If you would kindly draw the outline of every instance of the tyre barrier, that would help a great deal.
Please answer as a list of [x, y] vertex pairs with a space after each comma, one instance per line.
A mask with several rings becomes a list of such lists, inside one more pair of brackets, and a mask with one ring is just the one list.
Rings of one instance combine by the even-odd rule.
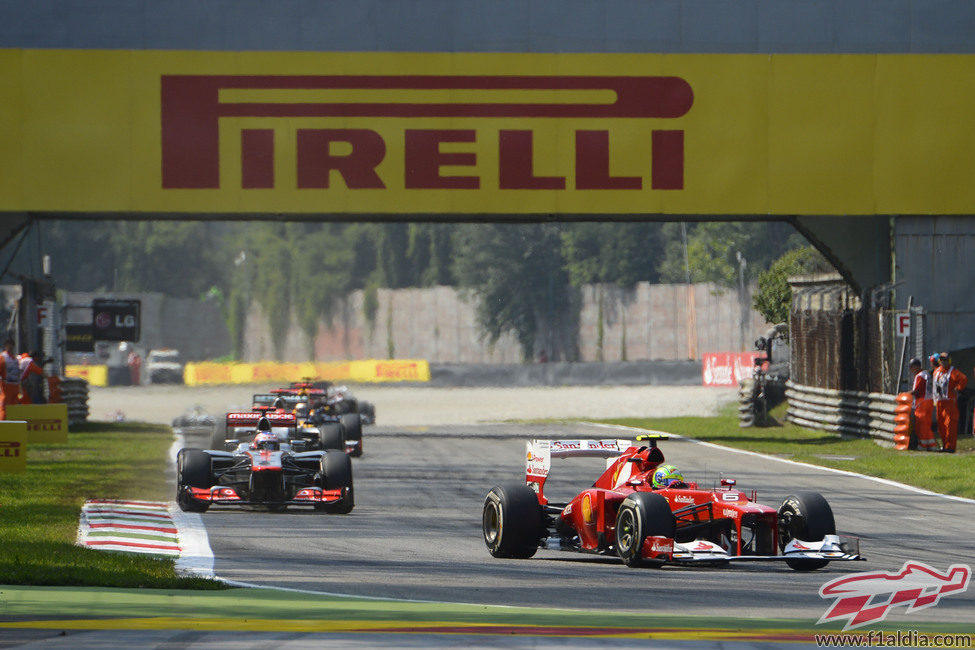
[[738, 403], [739, 427], [744, 428], [755, 426], [762, 427], [777, 425], [775, 419], [769, 416], [769, 410], [777, 406], [785, 400], [785, 390], [788, 379], [788, 370], [780, 366], [770, 371], [756, 369], [751, 376], [739, 380]]
[[894, 438], [903, 432], [897, 429], [902, 423], [895, 420], [897, 416], [898, 397], [894, 395], [853, 391], [844, 391], [800, 385], [790, 381], [786, 385], [786, 395], [789, 405], [786, 418], [791, 423], [807, 428], [823, 430], [862, 437], [868, 437], [892, 444], [900, 442]]
[[88, 383], [85, 379], [68, 377], [66, 378], [61, 378], [60, 386], [63, 403], [67, 404], [68, 408], [68, 416], [69, 426], [86, 422], [89, 414], [89, 407], [88, 403], [89, 387]]
[[754, 399], [756, 390], [755, 385], [755, 379], [751, 378], [746, 378], [739, 381], [738, 402], [739, 424], [741, 428], [755, 426], [756, 416], [761, 417], [768, 414], [756, 413], [758, 409]]

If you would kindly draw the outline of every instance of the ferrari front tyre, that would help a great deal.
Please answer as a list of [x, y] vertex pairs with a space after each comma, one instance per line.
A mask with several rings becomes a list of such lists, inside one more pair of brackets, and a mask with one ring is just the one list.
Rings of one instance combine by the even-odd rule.
[[530, 558], [536, 553], [543, 530], [542, 510], [535, 492], [523, 483], [508, 483], [493, 487], [485, 498], [482, 515], [482, 527], [484, 539], [488, 549], [492, 556], [500, 558]]
[[[835, 523], [831, 507], [821, 494], [813, 492], [797, 492], [784, 500], [778, 511], [778, 539], [780, 551], [784, 550], [787, 544], [793, 540], [798, 540], [810, 542], [822, 540], [825, 536], [835, 534]], [[826, 566], [830, 560], [794, 558], [785, 560], [788, 566], [797, 571], [812, 571]]]
[[326, 450], [340, 450], [344, 452], [345, 448], [345, 431], [343, 426], [339, 423], [325, 423], [319, 427], [320, 437], [321, 449]]
[[658, 494], [647, 492], [634, 492], [622, 501], [617, 513], [616, 524], [616, 552], [626, 566], [635, 567], [646, 565], [657, 566], [663, 563], [657, 561], [643, 560], [642, 553], [645, 539], [649, 536], [656, 536], [672, 538], [675, 536], [676, 524], [675, 518], [666, 499]]
[[177, 456], [177, 503], [181, 510], [188, 512], [204, 512], [209, 508], [209, 503], [202, 503], [188, 496], [187, 487], [208, 488], [212, 487], [212, 473], [210, 456], [204, 451], [197, 449], [181, 449]]
[[317, 510], [334, 514], [347, 514], [354, 509], [354, 490], [351, 460], [345, 453], [332, 450], [324, 454], [320, 461], [321, 477], [321, 488], [327, 490], [332, 490], [346, 488], [345, 493], [341, 500], [331, 503], [322, 503], [315, 506]]

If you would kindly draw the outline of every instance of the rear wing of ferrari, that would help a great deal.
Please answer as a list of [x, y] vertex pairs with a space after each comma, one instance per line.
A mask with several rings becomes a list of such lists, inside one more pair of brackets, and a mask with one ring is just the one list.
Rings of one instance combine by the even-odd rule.
[[629, 439], [602, 439], [600, 440], [533, 440], [527, 443], [526, 462], [526, 483], [535, 490], [541, 504], [547, 503], [544, 493], [544, 484], [550, 472], [552, 458], [594, 457], [607, 459], [607, 467], [626, 451], [634, 445]]

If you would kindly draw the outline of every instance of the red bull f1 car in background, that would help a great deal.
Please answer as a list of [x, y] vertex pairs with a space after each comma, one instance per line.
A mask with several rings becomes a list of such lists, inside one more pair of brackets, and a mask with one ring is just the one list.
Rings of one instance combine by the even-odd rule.
[[324, 393], [325, 399], [334, 413], [341, 415], [354, 413], [359, 415], [363, 424], [375, 424], [376, 418], [375, 407], [372, 403], [356, 398], [348, 387], [343, 385], [335, 385], [327, 381], [317, 381], [307, 378], [300, 382], [293, 382], [289, 385], [291, 390], [304, 391], [316, 390]]
[[349, 456], [340, 450], [300, 451], [294, 448], [289, 434], [294, 424], [294, 414], [231, 413], [227, 415], [229, 431], [241, 437], [232, 450], [181, 449], [177, 456], [177, 503], [183, 511], [204, 512], [212, 505], [237, 506], [261, 506], [273, 510], [281, 510], [290, 506], [308, 506], [327, 513], [349, 513], [355, 505], [351, 463]]
[[343, 449], [353, 457], [361, 456], [363, 450], [362, 439], [362, 422], [360, 416], [354, 413], [338, 414], [327, 401], [323, 390], [313, 389], [275, 389], [268, 393], [253, 394], [252, 401], [254, 411], [271, 413], [280, 412], [294, 415], [297, 420], [297, 438], [306, 440], [307, 449]]
[[[734, 561], [783, 561], [794, 570], [805, 571], [822, 568], [831, 561], [860, 560], [858, 538], [836, 536], [833, 514], [827, 501], [817, 492], [797, 492], [787, 497], [778, 508], [757, 504], [755, 491], [748, 495], [735, 488], [734, 480], [722, 479], [720, 487], [705, 490], [672, 472], [656, 442], [666, 436], [640, 436], [636, 445], [627, 440], [535, 440], [527, 444], [526, 481], [495, 486], [488, 492], [482, 510], [483, 538], [493, 557], [529, 558], [540, 548], [618, 556], [627, 566], [674, 564], [723, 564]], [[543, 491], [553, 458], [596, 457], [607, 459], [607, 468], [592, 485], [567, 503], [550, 503]]]

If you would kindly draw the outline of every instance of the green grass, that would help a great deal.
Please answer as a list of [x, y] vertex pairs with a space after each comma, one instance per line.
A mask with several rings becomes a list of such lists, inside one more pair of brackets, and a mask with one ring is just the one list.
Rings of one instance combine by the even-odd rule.
[[[975, 441], [971, 436], [960, 437], [956, 455], [896, 450], [882, 447], [871, 440], [841, 436], [827, 432], [810, 430], [786, 423], [780, 426], [739, 428], [736, 411], [737, 404], [733, 404], [716, 417], [632, 418], [604, 420], [609, 423], [664, 431], [734, 448], [775, 455], [802, 462], [852, 471], [899, 482], [946, 494], [975, 498]], [[780, 422], [784, 422], [784, 406], [773, 411], [772, 415]]]
[[165, 474], [167, 455], [173, 439], [170, 427], [137, 423], [91, 423], [71, 428], [68, 444], [33, 444], [28, 449], [27, 471], [20, 474], [0, 473], [0, 584], [178, 588], [222, 588], [219, 582], [198, 578], [183, 578], [176, 575], [173, 560], [141, 555], [90, 550], [75, 545], [80, 510], [86, 498], [119, 498], [169, 501], [171, 497]]
[[[376, 600], [253, 589], [238, 589], [191, 593], [162, 590], [126, 590], [75, 588], [37, 588], [5, 587], [0, 590], [0, 608], [5, 617], [18, 617], [10, 622], [0, 621], [0, 638], [5, 627], [44, 628], [32, 621], [49, 619], [53, 630], [72, 629], [70, 618], [82, 624], [97, 618], [133, 618], [131, 625], [111, 620], [112, 629], [176, 629], [164, 623], [155, 626], [151, 623], [161, 617], [179, 621], [180, 628], [200, 631], [228, 629], [290, 632], [316, 629], [301, 625], [349, 621], [362, 622], [353, 628], [369, 630], [372, 624], [388, 621], [416, 627], [446, 622], [497, 625], [569, 626], [619, 628], [661, 628], [660, 633], [692, 631], [697, 639], [714, 639], [745, 644], [740, 635], [753, 630], [760, 639], [775, 640], [775, 632], [830, 632], [835, 626], [817, 626], [814, 619], [779, 619], [736, 616], [720, 609], [709, 616], [693, 615], [650, 606], [645, 612], [612, 610], [612, 603], [596, 603], [583, 614], [578, 610], [530, 607]], [[930, 633], [971, 632], [975, 626], [963, 623], [938, 621], [937, 610], [910, 624], [912, 629]], [[871, 629], [902, 630], [905, 623], [890, 622], [871, 625]], [[808, 637], [779, 640], [784, 641], [812, 641]], [[250, 644], [256, 648], [264, 637], [258, 637]], [[773, 632], [767, 638], [762, 630]]]

